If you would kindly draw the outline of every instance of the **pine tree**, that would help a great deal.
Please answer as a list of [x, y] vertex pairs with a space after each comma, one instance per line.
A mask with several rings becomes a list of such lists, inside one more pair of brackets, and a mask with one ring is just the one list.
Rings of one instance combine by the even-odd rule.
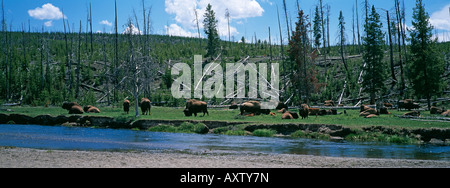
[[363, 85], [370, 94], [370, 103], [375, 105], [375, 101], [376, 93], [381, 89], [385, 89], [384, 83], [386, 76], [386, 67], [385, 62], [383, 62], [384, 53], [383, 49], [384, 43], [384, 34], [382, 30], [382, 24], [380, 20], [380, 15], [376, 11], [375, 7], [372, 5], [372, 10], [365, 23], [364, 29], [365, 28], [366, 35], [363, 39], [364, 48], [363, 55], [363, 59], [367, 64], [364, 70], [365, 70]]
[[432, 32], [434, 28], [431, 25], [429, 21], [429, 15], [425, 10], [422, 0], [416, 0], [416, 7], [414, 8], [412, 24], [415, 29], [411, 30], [410, 34], [411, 38], [411, 52], [412, 56], [411, 63], [409, 68], [410, 72], [408, 76], [412, 83], [412, 87], [417, 97], [426, 97], [429, 110], [431, 107], [431, 97], [437, 95], [442, 89], [443, 84], [442, 75], [444, 71], [444, 64], [436, 50], [436, 40], [433, 40]]
[[320, 48], [322, 35], [321, 26], [321, 16], [319, 11], [319, 7], [317, 6], [316, 5], [314, 20], [313, 19], [314, 26], [313, 24], [314, 41], [314, 45], [316, 48]]
[[206, 57], [212, 57], [216, 55], [219, 48], [219, 37], [217, 29], [218, 20], [217, 19], [216, 21], [214, 9], [213, 11], [212, 8], [211, 4], [208, 4], [206, 11], [204, 15], [204, 22], [203, 20], [205, 35], [206, 33], [208, 41], [207, 46], [207, 52]]
[[299, 94], [306, 97], [305, 100], [307, 104], [309, 100], [311, 93], [317, 90], [318, 85], [318, 81], [316, 77], [316, 72], [311, 62], [308, 57], [309, 53], [310, 46], [308, 36], [308, 28], [310, 24], [307, 22], [308, 18], [304, 15], [303, 10], [299, 11], [298, 21], [296, 24], [296, 28], [293, 32], [289, 44], [290, 47], [288, 51], [290, 58], [290, 60], [294, 63], [292, 79], [293, 84]]

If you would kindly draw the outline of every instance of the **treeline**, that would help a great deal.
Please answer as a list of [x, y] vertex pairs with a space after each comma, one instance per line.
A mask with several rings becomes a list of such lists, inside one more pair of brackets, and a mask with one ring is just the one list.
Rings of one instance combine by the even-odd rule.
[[[169, 68], [176, 62], [193, 63], [193, 55], [206, 55], [206, 39], [153, 35], [136, 35], [118, 34], [118, 65], [114, 65], [115, 57], [115, 34], [93, 34], [92, 51], [89, 33], [62, 32], [54, 33], [43, 32], [39, 33], [30, 33], [29, 31], [13, 32], [0, 32], [1, 39], [0, 68], [2, 72], [0, 76], [0, 103], [17, 102], [21, 99], [23, 104], [38, 105], [58, 105], [65, 101], [78, 101], [87, 103], [100, 102], [111, 104], [122, 100], [127, 96], [131, 96], [126, 86], [119, 83], [125, 75], [125, 69], [130, 57], [130, 44], [128, 38], [131, 38], [135, 50], [140, 57], [152, 57], [152, 62], [147, 61], [143, 63], [154, 63], [156, 70], [152, 79], [152, 89], [153, 95], [149, 92], [144, 94], [156, 101], [171, 101], [170, 87], [172, 82]], [[234, 62], [246, 57], [269, 56], [269, 42], [260, 40], [255, 43], [232, 43], [221, 41], [223, 61]], [[279, 46], [272, 46], [272, 54], [280, 54]], [[147, 39], [146, 52], [143, 52], [144, 47], [142, 40]], [[98, 99], [108, 94], [108, 98], [98, 101]], [[115, 86], [118, 92], [113, 92]]]

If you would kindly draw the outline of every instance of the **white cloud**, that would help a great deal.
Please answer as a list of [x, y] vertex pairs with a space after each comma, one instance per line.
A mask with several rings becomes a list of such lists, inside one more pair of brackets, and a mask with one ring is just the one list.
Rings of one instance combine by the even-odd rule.
[[112, 23], [107, 20], [103, 20], [99, 23], [102, 25], [106, 25], [111, 27], [112, 25]]
[[430, 18], [430, 22], [436, 29], [450, 31], [450, 11], [449, 13], [450, 4], [449, 4], [445, 6], [441, 10], [433, 13], [432, 14]]
[[121, 33], [124, 34], [130, 34], [130, 31], [132, 35], [141, 35], [142, 33], [142, 31], [141, 31], [132, 24], [131, 25], [131, 26], [125, 28], [125, 30]]
[[[61, 19], [63, 18], [63, 14], [58, 7], [53, 6], [51, 3], [46, 3], [48, 4], [44, 4], [42, 7], [38, 7], [34, 9], [28, 11], [29, 16], [40, 20], [56, 20]], [[64, 19], [68, 17], [64, 15]]]
[[47, 27], [49, 27], [53, 26], [52, 20], [48, 21], [43, 24]]
[[187, 31], [182, 28], [176, 24], [172, 24], [168, 27], [169, 26], [165, 26], [166, 32], [167, 35], [174, 36], [192, 37], [198, 37], [198, 33], [195, 33]]
[[194, 8], [198, 11], [198, 16], [200, 29], [203, 29], [203, 16], [205, 13], [206, 8], [209, 3], [211, 4], [216, 14], [216, 18], [218, 21], [218, 28], [220, 36], [228, 36], [228, 21], [225, 15], [226, 9], [228, 9], [230, 14], [230, 29], [231, 35], [235, 35], [239, 34], [236, 28], [232, 26], [234, 22], [232, 21], [238, 22], [243, 19], [262, 16], [264, 10], [259, 3], [255, 0], [165, 0], [165, 4], [166, 8], [165, 11], [169, 14], [175, 15], [175, 20], [179, 26], [180, 25], [182, 29], [194, 31], [196, 28]]

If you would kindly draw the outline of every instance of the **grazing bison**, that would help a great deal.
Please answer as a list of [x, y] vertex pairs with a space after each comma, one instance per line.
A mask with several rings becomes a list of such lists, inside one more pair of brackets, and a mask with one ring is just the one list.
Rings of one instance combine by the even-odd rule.
[[123, 103], [123, 108], [125, 113], [126, 112], [128, 115], [129, 113], [130, 105], [130, 101], [126, 99], [125, 99]]
[[97, 108], [91, 105], [88, 105], [83, 108], [85, 113], [100, 113], [100, 110]]
[[302, 118], [303, 119], [304, 119], [308, 118], [309, 112], [308, 108], [301, 108], [300, 110], [299, 108], [299, 113]]
[[197, 117], [197, 113], [203, 112], [203, 116], [205, 116], [205, 114], [208, 114], [209, 117], [209, 113], [207, 109], [207, 103], [203, 101], [200, 101], [193, 99], [186, 101], [186, 107], [184, 111], [185, 116], [192, 116], [193, 113], [195, 117]]
[[256, 101], [247, 101], [249, 102], [244, 102], [240, 107], [241, 114], [239, 115], [242, 115], [250, 113], [254, 113], [256, 115], [264, 114], [268, 115], [270, 112], [270, 110], [266, 109], [261, 109], [261, 105], [260, 102]]
[[83, 108], [78, 103], [74, 102], [65, 102], [62, 107], [64, 109], [68, 110], [69, 112], [69, 114], [83, 114]]
[[147, 115], [147, 111], [149, 116], [150, 114], [151, 116], [151, 101], [147, 98], [142, 98], [139, 104], [140, 107], [142, 112], [142, 115]]

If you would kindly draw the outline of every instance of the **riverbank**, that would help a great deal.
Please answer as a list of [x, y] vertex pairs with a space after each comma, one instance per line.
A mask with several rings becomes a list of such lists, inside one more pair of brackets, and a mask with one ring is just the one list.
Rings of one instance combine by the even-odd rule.
[[[361, 126], [357, 128], [351, 128], [347, 126], [331, 124], [323, 124], [302, 122], [286, 121], [271, 122], [247, 121], [245, 120], [237, 121], [186, 119], [177, 120], [165, 119], [136, 119], [124, 117], [112, 117], [101, 115], [60, 115], [56, 116], [46, 115], [29, 116], [29, 115], [14, 113], [8, 114], [0, 113], [0, 124], [29, 124], [53, 126], [58, 125], [85, 127], [93, 127], [123, 129], [127, 129], [144, 130], [160, 132], [173, 132], [174, 127], [186, 127], [194, 130], [182, 130], [181, 132], [202, 134], [209, 133], [233, 135], [259, 135], [253, 133], [263, 131], [271, 133], [262, 135], [270, 135], [287, 136], [309, 138], [314, 138], [339, 141], [339, 140], [358, 141], [367, 142], [365, 141], [386, 142], [404, 144], [415, 144], [423, 142], [430, 142], [445, 145], [450, 145], [450, 128], [435, 128], [431, 127], [423, 128], [414, 128], [383, 126]], [[261, 118], [273, 118], [271, 117], [258, 117]]]
[[324, 157], [304, 155], [276, 154], [228, 154], [210, 152], [198, 153], [161, 151], [155, 152], [143, 152], [139, 151], [121, 152], [83, 151], [41, 150], [36, 149], [0, 147], [0, 168], [450, 168], [450, 161], [414, 160], [392, 159], [345, 158], [337, 157]]

